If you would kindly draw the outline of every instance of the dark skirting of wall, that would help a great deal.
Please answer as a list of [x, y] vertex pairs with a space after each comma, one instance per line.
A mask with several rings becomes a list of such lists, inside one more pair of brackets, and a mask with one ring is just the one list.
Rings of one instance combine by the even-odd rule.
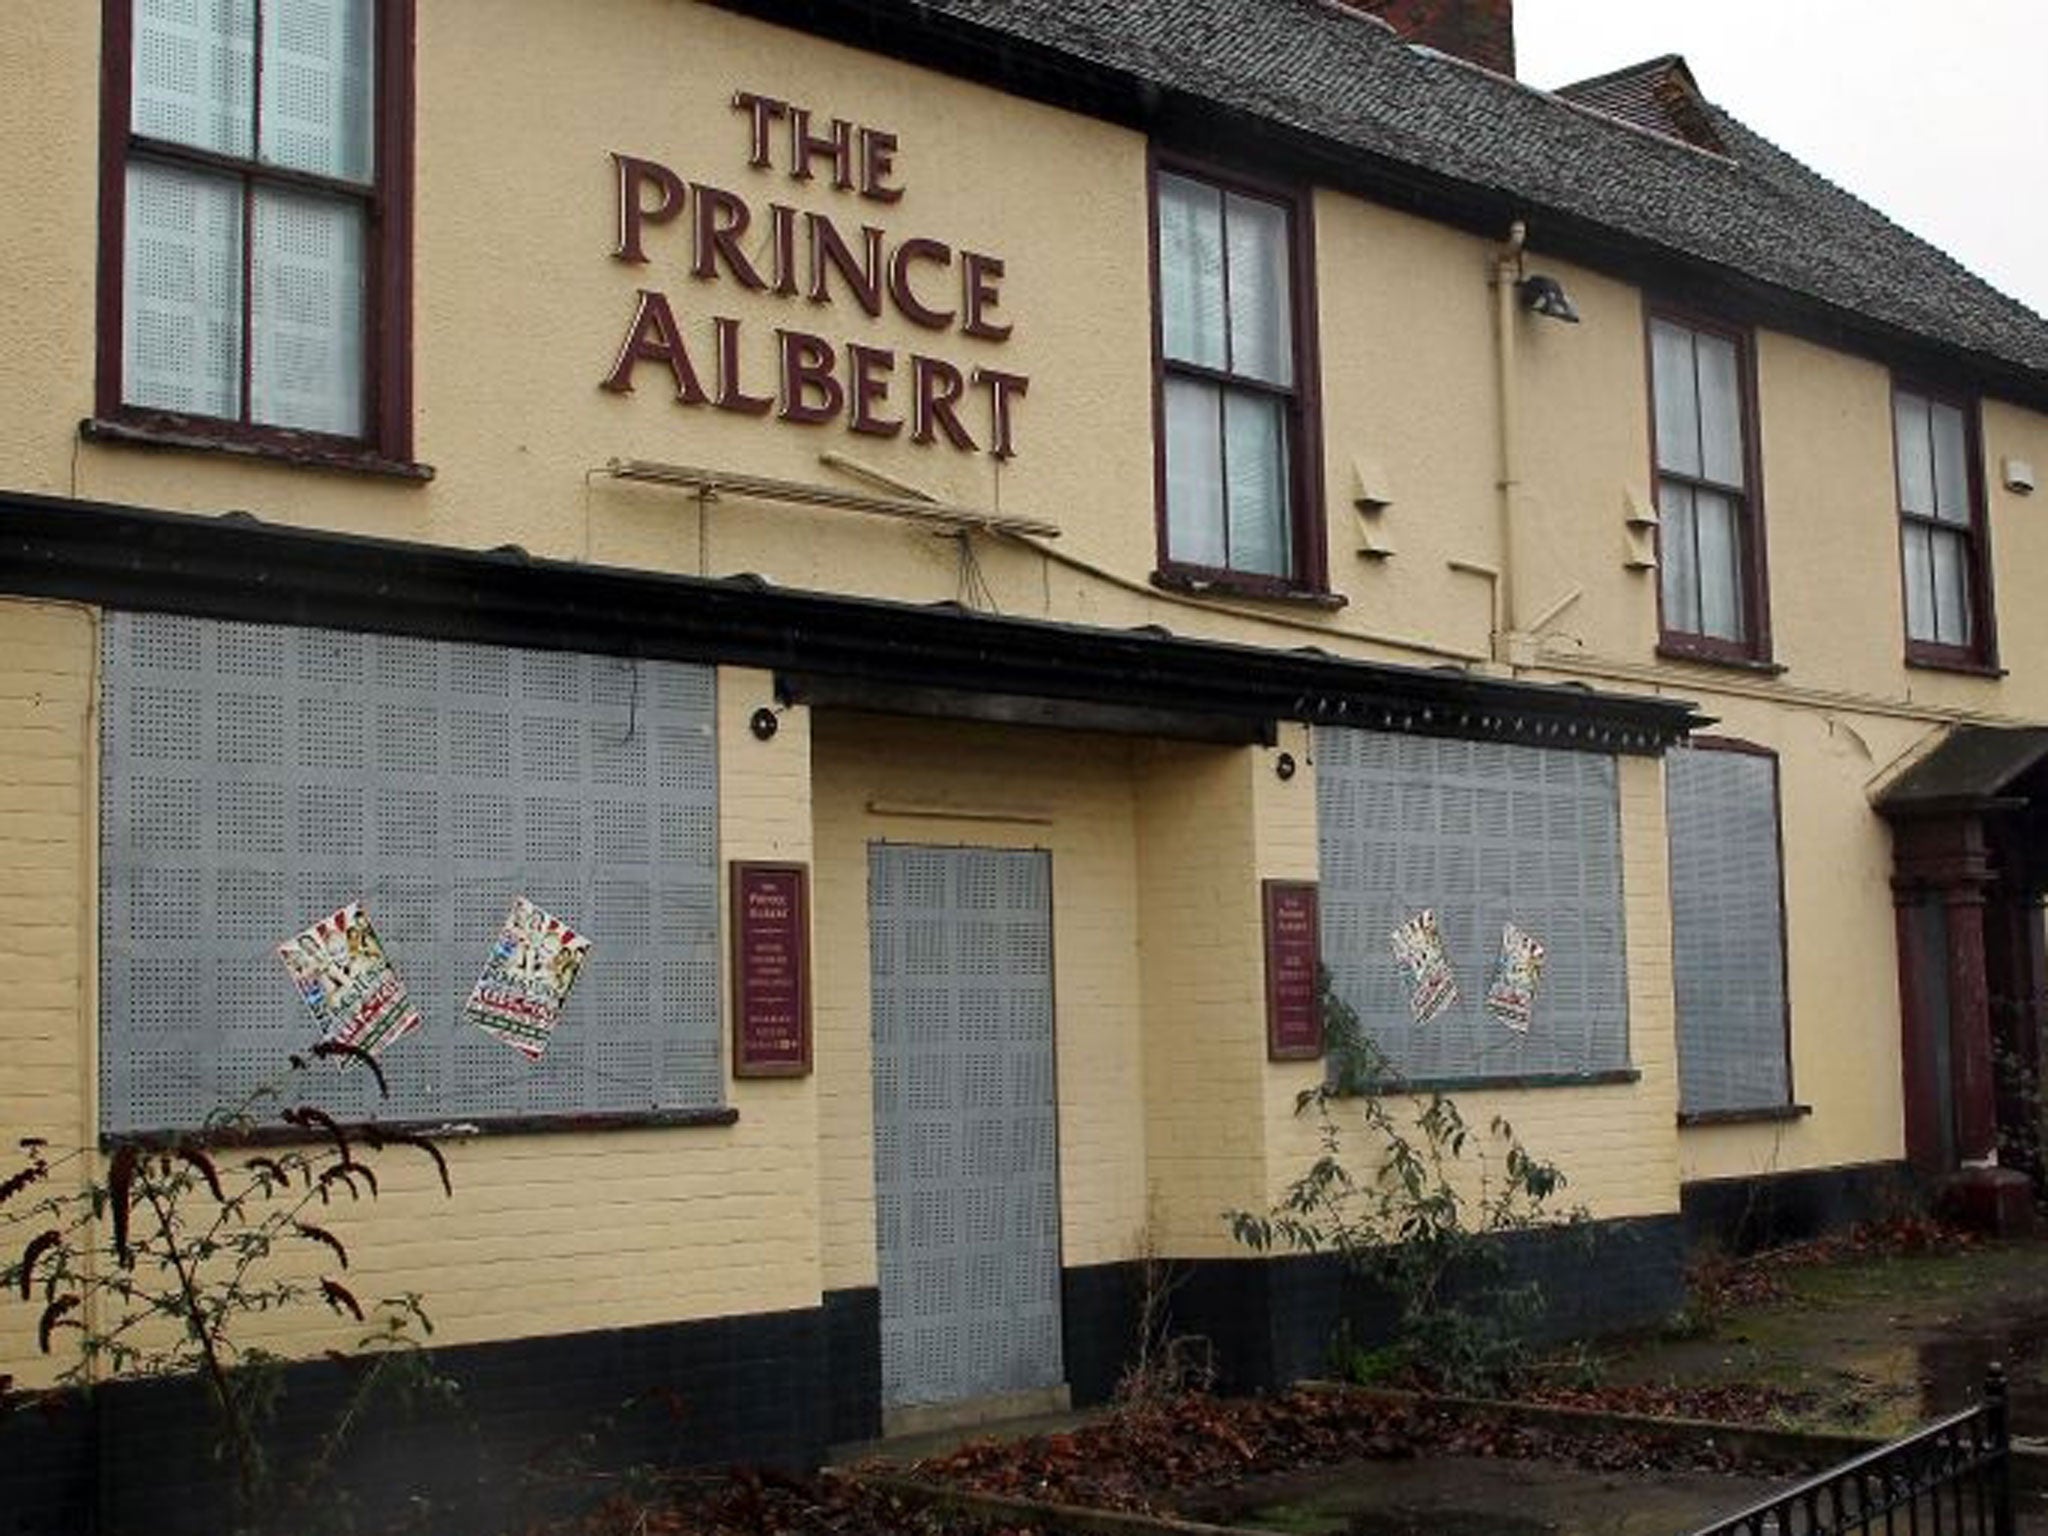
[[[388, 1399], [375, 1403], [344, 1455], [327, 1508], [346, 1496], [368, 1529], [402, 1515], [418, 1516], [418, 1527], [457, 1536], [501, 1532], [588, 1500], [600, 1485], [587, 1475], [641, 1465], [678, 1466], [739, 1460], [804, 1469], [820, 1462], [828, 1434], [827, 1319], [824, 1308], [438, 1349], [435, 1364], [460, 1390], [455, 1403], [427, 1402], [408, 1418]], [[47, 1409], [31, 1407], [0, 1416], [0, 1533], [93, 1533], [97, 1536], [201, 1536], [224, 1528], [229, 1486], [214, 1462], [210, 1412], [195, 1380], [118, 1383]], [[264, 1441], [276, 1466], [300, 1467], [351, 1394], [349, 1369], [325, 1361], [286, 1366], [279, 1412]]]
[[823, 1306], [828, 1379], [827, 1432], [829, 1443], [836, 1446], [872, 1440], [881, 1435], [881, 1331], [879, 1290], [873, 1286], [824, 1293]]
[[1687, 1246], [1741, 1254], [1803, 1240], [1831, 1230], [1921, 1206], [1921, 1197], [1910, 1167], [1903, 1162], [1882, 1162], [1690, 1182], [1680, 1188]]
[[[1253, 1390], [1330, 1373], [1329, 1345], [1341, 1321], [1357, 1343], [1368, 1347], [1391, 1338], [1398, 1315], [1393, 1298], [1348, 1280], [1339, 1260], [1327, 1255], [1166, 1261], [1163, 1265], [1165, 1331], [1214, 1364], [1217, 1386], [1226, 1391]], [[1684, 1302], [1684, 1226], [1676, 1215], [1537, 1229], [1500, 1236], [1505, 1264], [1496, 1283], [1538, 1285], [1543, 1306], [1534, 1328], [1539, 1342], [1654, 1325], [1678, 1309]], [[1067, 1372], [1077, 1405], [1106, 1400], [1136, 1353], [1145, 1280], [1143, 1265], [1123, 1263], [1068, 1270], [1065, 1279]]]

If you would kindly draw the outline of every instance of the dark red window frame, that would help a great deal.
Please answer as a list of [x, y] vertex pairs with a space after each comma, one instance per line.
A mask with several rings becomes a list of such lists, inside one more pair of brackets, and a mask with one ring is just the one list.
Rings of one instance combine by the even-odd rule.
[[[1659, 507], [1657, 592], [1660, 654], [1688, 660], [1768, 667], [1772, 662], [1767, 545], [1760, 446], [1759, 393], [1753, 332], [1675, 305], [1653, 304], [1646, 307], [1643, 334], [1650, 473], [1653, 504]], [[1660, 320], [1691, 331], [1717, 336], [1732, 343], [1736, 349], [1745, 485], [1736, 497], [1742, 542], [1739, 588], [1744, 605], [1746, 634], [1740, 641], [1671, 628], [1665, 610], [1662, 566], [1665, 532], [1662, 520], [1661, 481], [1670, 478], [1728, 495], [1732, 489], [1720, 483], [1667, 472], [1660, 467], [1657, 430], [1654, 324]]]
[[[1170, 588], [1275, 597], [1326, 596], [1329, 590], [1320, 431], [1320, 373], [1316, 345], [1312, 191], [1299, 185], [1282, 184], [1154, 147], [1148, 158], [1147, 191], [1153, 377], [1155, 530], [1158, 564], [1154, 583]], [[1289, 391], [1221, 371], [1165, 360], [1160, 259], [1159, 177], [1163, 171], [1278, 206], [1285, 212], [1288, 234], [1294, 385]], [[1173, 373], [1229, 387], [1249, 389], [1287, 399], [1288, 510], [1291, 538], [1291, 571], [1284, 578], [1176, 560], [1169, 553], [1168, 534], [1165, 381]]]
[[[1900, 612], [1906, 662], [1913, 666], [1982, 673], [1999, 671], [1979, 404], [1975, 396], [1935, 386], [1910, 376], [1895, 374], [1889, 396], [1894, 497], [1899, 535]], [[1956, 408], [1963, 417], [1970, 517], [1967, 526], [1949, 523], [1907, 512], [1899, 479], [1896, 402], [1901, 394]], [[1903, 532], [1908, 526], [1930, 526], [1965, 535], [1972, 643], [1960, 646], [1913, 638], [1908, 626], [1906, 578]]]
[[[377, 0], [375, 19], [374, 180], [368, 193], [352, 184], [139, 136], [131, 128], [134, 0], [103, 0], [103, 34], [95, 419], [85, 425], [89, 436], [187, 446], [218, 446], [297, 460], [423, 474], [412, 460], [411, 285], [415, 0]], [[342, 196], [365, 206], [368, 221], [364, 302], [365, 434], [358, 438], [250, 422], [246, 384], [239, 421], [130, 404], [123, 401], [123, 328], [125, 280], [126, 169], [131, 157], [241, 177], [246, 185], [264, 184]], [[244, 332], [244, 374], [253, 340]]]

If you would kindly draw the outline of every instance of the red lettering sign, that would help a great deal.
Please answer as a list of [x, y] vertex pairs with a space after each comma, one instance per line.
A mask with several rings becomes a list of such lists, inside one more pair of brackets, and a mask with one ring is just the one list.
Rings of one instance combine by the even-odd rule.
[[1268, 880], [1264, 882], [1264, 940], [1267, 995], [1268, 1054], [1271, 1060], [1310, 1060], [1323, 1054], [1323, 1033], [1317, 979], [1320, 957], [1317, 887], [1314, 883]]
[[802, 1076], [812, 1071], [807, 866], [735, 861], [731, 866], [730, 890], [734, 1001], [733, 1073], [736, 1078]]

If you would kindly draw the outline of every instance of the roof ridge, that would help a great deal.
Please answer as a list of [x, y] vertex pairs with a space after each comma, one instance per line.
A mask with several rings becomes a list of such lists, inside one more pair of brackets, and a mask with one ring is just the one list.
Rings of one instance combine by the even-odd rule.
[[[1709, 100], [1704, 103], [1714, 116], [1761, 144], [1764, 148], [1794, 166], [1835, 199], [1872, 218], [1954, 272], [1979, 285], [2030, 316], [2037, 323], [2048, 324], [2048, 317], [2017, 296], [2007, 293], [1994, 282], [1972, 269], [1947, 249], [1899, 222], [1884, 210], [1838, 182], [1722, 106]], [[1782, 196], [1777, 187], [1765, 185], [1774, 197]]]
[[1591, 88], [1665, 68], [1675, 63], [1685, 68], [1689, 78], [1692, 72], [1682, 53], [1668, 52], [1648, 59], [1555, 87], [1549, 88], [1552, 94], [1565, 95], [1578, 90]]

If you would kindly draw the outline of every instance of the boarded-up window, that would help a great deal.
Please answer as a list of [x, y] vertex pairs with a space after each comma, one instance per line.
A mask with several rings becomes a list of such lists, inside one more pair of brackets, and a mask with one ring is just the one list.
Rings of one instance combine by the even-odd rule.
[[[1323, 949], [1335, 986], [1400, 1072], [1415, 1080], [1590, 1073], [1629, 1065], [1616, 761], [1597, 754], [1326, 727], [1316, 734]], [[1424, 1023], [1414, 1021], [1409, 977], [1393, 949], [1392, 935], [1409, 917], [1433, 910], [1459, 990], [1458, 1002]], [[1484, 1006], [1507, 923], [1536, 938], [1546, 952], [1527, 1031], [1513, 1029]]]
[[[316, 1030], [275, 949], [308, 924], [360, 898], [425, 1023], [384, 1056], [393, 1098], [380, 1104], [364, 1070], [323, 1070], [291, 1088], [339, 1116], [403, 1119], [612, 1112], [716, 1105], [721, 1094], [716, 883], [716, 751], [712, 670], [695, 666], [143, 614], [108, 614], [104, 642], [101, 876], [101, 1123], [110, 1132], [190, 1126], [279, 1076]], [[462, 1007], [514, 898], [523, 895], [588, 935], [594, 946], [545, 1056], [536, 1063], [463, 1021]]]
[[1682, 1113], [1694, 1114], [1785, 1106], [1790, 1097], [1776, 759], [1762, 753], [1694, 748], [1675, 750], [1667, 757], [1667, 807], [1671, 860], [1674, 983]]

